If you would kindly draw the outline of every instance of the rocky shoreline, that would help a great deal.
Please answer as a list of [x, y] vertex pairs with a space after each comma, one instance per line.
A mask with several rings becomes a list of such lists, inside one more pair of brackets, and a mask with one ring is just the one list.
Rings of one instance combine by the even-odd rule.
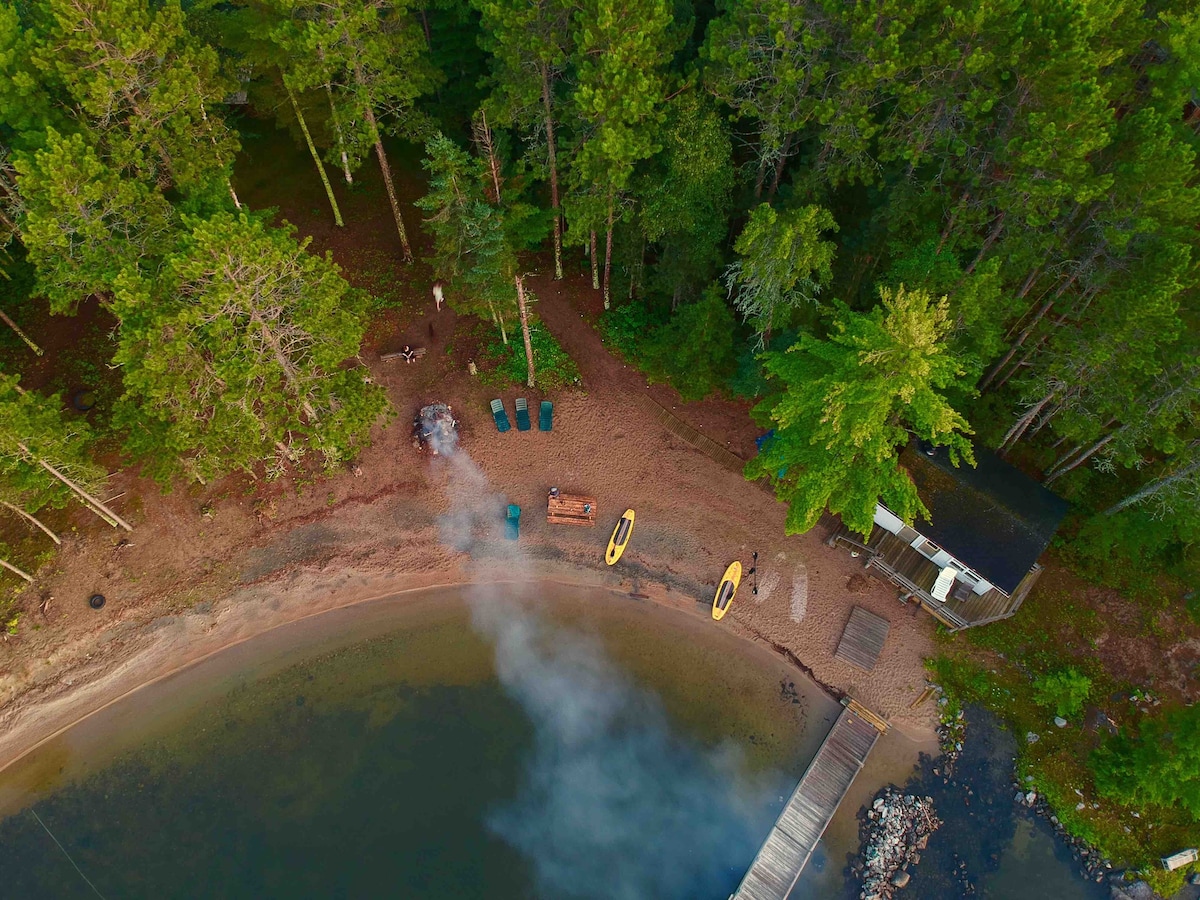
[[[1073, 857], [1079, 865], [1079, 873], [1082, 878], [1102, 884], [1114, 870], [1112, 862], [1104, 858], [1085, 841], [1069, 834], [1045, 799], [1035, 791], [1015, 781], [1011, 784], [1015, 791], [1014, 803], [1030, 810], [1047, 821], [1054, 829], [1057, 836], [1070, 850]], [[1027, 782], [1032, 782], [1032, 777], [1027, 775]]]
[[918, 864], [931, 836], [942, 824], [935, 814], [932, 798], [907, 794], [891, 785], [881, 790], [860, 819], [861, 859], [852, 869], [854, 876], [863, 880], [859, 900], [890, 900], [897, 890], [907, 885], [911, 877], [908, 869]]
[[[862, 849], [847, 867], [847, 897], [862, 900], [889, 900], [915, 896], [927, 900], [960, 900], [976, 895], [979, 881], [994, 878], [1023, 818], [1030, 823], [1041, 817], [1034, 830], [1055, 843], [1052, 851], [1043, 842], [1030, 877], [1049, 878], [1046, 894], [1030, 893], [1028, 897], [1063, 896], [1126, 900], [1127, 894], [1111, 892], [1123, 875], [1085, 843], [1070, 836], [1031, 782], [1019, 787], [1013, 768], [1016, 752], [1015, 740], [987, 711], [974, 707], [964, 710], [951, 698], [939, 696], [938, 757], [923, 757], [918, 774], [902, 788], [890, 787], [880, 792], [860, 814]], [[927, 815], [946, 824], [939, 835], [923, 840], [914, 817]], [[1013, 872], [1009, 866], [1007, 892], [1011, 897]], [[1067, 882], [1079, 885], [1077, 895]]]

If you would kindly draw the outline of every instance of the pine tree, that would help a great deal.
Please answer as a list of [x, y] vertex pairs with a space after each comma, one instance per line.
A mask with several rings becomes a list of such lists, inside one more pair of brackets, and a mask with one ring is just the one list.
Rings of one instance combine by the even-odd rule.
[[796, 309], [806, 304], [814, 304], [819, 291], [832, 279], [832, 265], [836, 249], [833, 242], [820, 239], [824, 232], [837, 230], [837, 225], [829, 211], [817, 206], [809, 206], [780, 213], [765, 203], [752, 210], [749, 220], [735, 243], [735, 249], [741, 258], [728, 267], [723, 279], [737, 309], [758, 333], [761, 347], [768, 342], [773, 331], [788, 325]]
[[284, 229], [269, 227], [259, 219], [222, 213], [206, 219], [188, 218], [188, 236], [167, 256], [163, 272], [153, 280], [125, 273], [118, 282], [113, 308], [123, 323], [116, 360], [124, 369], [125, 394], [116, 419], [130, 431], [129, 448], [150, 462], [157, 478], [166, 479], [181, 466], [188, 476], [204, 482], [236, 469], [251, 471], [264, 460], [273, 475], [311, 449], [320, 453], [327, 467], [351, 458], [366, 442], [367, 433], [385, 411], [386, 399], [361, 368], [346, 368], [343, 362], [357, 354], [364, 330], [365, 296], [349, 287], [330, 258], [312, 255]]
[[492, 55], [492, 92], [489, 103], [498, 115], [498, 124], [516, 124], [526, 133], [545, 141], [546, 169], [549, 182], [556, 280], [562, 278], [562, 223], [558, 155], [559, 90], [572, 49], [570, 25], [571, 6], [559, 0], [472, 0], [482, 15], [483, 45]]
[[161, 194], [141, 181], [122, 177], [118, 171], [104, 163], [80, 133], [64, 136], [48, 128], [44, 148], [18, 161], [18, 183], [25, 202], [22, 239], [38, 272], [38, 289], [48, 300], [55, 313], [73, 313], [79, 302], [91, 295], [109, 295], [122, 272], [154, 267], [175, 229], [174, 212]]
[[438, 75], [429, 64], [423, 31], [411, 15], [407, 0], [374, 0], [364, 3], [354, 0], [281, 0], [290, 16], [288, 23], [276, 31], [276, 39], [282, 49], [291, 56], [292, 89], [328, 88], [341, 149], [346, 153], [348, 169], [357, 169], [368, 154], [374, 152], [380, 168], [405, 260], [411, 262], [412, 252], [383, 139], [386, 133], [397, 133], [410, 138], [421, 137], [425, 124], [415, 108], [415, 100], [438, 84]]
[[486, 317], [497, 325], [506, 344], [508, 339], [508, 323], [520, 315], [516, 279], [519, 274], [518, 251], [543, 238], [546, 231], [536, 228], [536, 213], [531, 207], [518, 201], [493, 203], [484, 186], [493, 182], [490, 165], [472, 156], [440, 133], [427, 143], [425, 166], [430, 174], [430, 191], [415, 204], [428, 214], [423, 224], [433, 238], [433, 253], [430, 262], [437, 277], [447, 285], [449, 301], [458, 313]]
[[581, 227], [575, 231], [603, 231], [605, 235], [603, 286], [606, 308], [610, 305], [613, 231], [622, 197], [632, 178], [635, 164], [658, 152], [657, 127], [661, 124], [668, 83], [666, 69], [673, 49], [668, 38], [672, 11], [663, 0], [627, 0], [619, 6], [605, 0], [585, 0], [576, 9], [573, 17], [576, 81], [573, 103], [582, 141], [573, 170], [573, 192], [591, 201], [577, 206]]
[[898, 465], [898, 453], [912, 435], [948, 447], [953, 460], [974, 463], [967, 422], [942, 396], [949, 389], [961, 389], [962, 366], [948, 353], [945, 341], [950, 325], [946, 300], [933, 301], [925, 292], [880, 288], [881, 305], [865, 316], [837, 303], [827, 341], [806, 334], [788, 351], [764, 353], [764, 365], [776, 393], [755, 407], [756, 418], [775, 429], [773, 437], [746, 467], [747, 478], [770, 478], [779, 499], [789, 504], [787, 533], [807, 532], [826, 509], [841, 516], [848, 527], [866, 536], [871, 531], [876, 503], [880, 501], [907, 522], [927, 513], [909, 477]]
[[769, 177], [768, 199], [774, 195], [789, 157], [794, 154], [806, 132], [816, 123], [823, 83], [830, 77], [829, 47], [833, 39], [828, 16], [819, 2], [789, 2], [785, 0], [754, 0], [728, 3], [725, 14], [711, 23], [700, 55], [705, 62], [704, 85], [741, 120], [752, 122], [757, 134], [754, 198], [760, 198]]
[[152, 5], [143, 0], [40, 0], [31, 9], [33, 40], [28, 57], [41, 82], [66, 109], [89, 143], [106, 163], [147, 183], [212, 202], [224, 194], [239, 203], [228, 178], [238, 145], [236, 137], [210, 109], [223, 100], [229, 86], [220, 76], [217, 54], [190, 35], [178, 0]]
[[652, 245], [657, 261], [652, 276], [658, 294], [671, 297], [672, 310], [682, 302], [695, 300], [714, 277], [722, 260], [735, 177], [732, 161], [732, 142], [727, 129], [703, 96], [689, 90], [671, 101], [663, 131], [663, 149], [633, 181], [632, 193], [638, 202], [637, 220], [645, 243]]
[[93, 438], [87, 424], [79, 419], [69, 422], [63, 417], [58, 397], [47, 397], [21, 388], [17, 377], [0, 373], [0, 480], [7, 506], [30, 516], [47, 507], [62, 508], [74, 499], [114, 527], [132, 528], [95, 496], [106, 475], [90, 458], [89, 449]]

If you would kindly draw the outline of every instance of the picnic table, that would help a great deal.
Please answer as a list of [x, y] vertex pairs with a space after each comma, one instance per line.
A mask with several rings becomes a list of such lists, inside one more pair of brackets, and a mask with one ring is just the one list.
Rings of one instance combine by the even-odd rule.
[[595, 498], [591, 496], [561, 493], [548, 496], [547, 522], [551, 524], [594, 526], [596, 517], [597, 508]]

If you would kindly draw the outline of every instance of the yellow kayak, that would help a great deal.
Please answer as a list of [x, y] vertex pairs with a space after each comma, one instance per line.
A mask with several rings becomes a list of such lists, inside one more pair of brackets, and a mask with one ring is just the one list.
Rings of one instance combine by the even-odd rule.
[[635, 519], [635, 512], [631, 509], [627, 509], [617, 524], [609, 541], [605, 558], [607, 565], [612, 566], [620, 559], [631, 537]]
[[738, 560], [729, 565], [719, 585], [713, 601], [712, 618], [719, 621], [724, 617], [730, 607], [740, 583], [742, 568]]

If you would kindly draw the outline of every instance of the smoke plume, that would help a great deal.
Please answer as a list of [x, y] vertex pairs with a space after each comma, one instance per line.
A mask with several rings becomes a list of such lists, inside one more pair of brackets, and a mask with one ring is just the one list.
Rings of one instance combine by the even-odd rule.
[[[526, 607], [483, 585], [472, 589], [472, 625], [494, 644], [496, 671], [505, 690], [520, 704], [534, 727], [533, 747], [516, 797], [490, 813], [488, 828], [529, 860], [540, 898], [577, 898], [581, 900], [723, 900], [734, 889], [771, 823], [780, 787], [779, 779], [748, 776], [734, 746], [706, 747], [673, 731], [658, 696], [638, 685], [609, 660], [597, 639], [545, 621]], [[445, 541], [468, 552], [498, 531], [503, 499], [490, 490], [486, 477], [461, 449], [447, 456], [451, 510], [440, 522]], [[517, 561], [517, 544], [503, 541]]]

